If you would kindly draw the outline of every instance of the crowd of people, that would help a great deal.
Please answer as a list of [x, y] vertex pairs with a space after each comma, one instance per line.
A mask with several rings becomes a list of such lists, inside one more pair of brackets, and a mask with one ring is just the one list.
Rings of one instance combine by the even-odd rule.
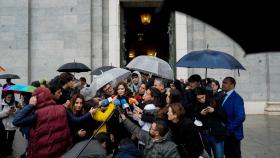
[[[32, 85], [38, 87], [33, 93], [21, 93], [22, 101], [16, 101], [14, 91], [3, 92], [0, 110], [0, 157], [13, 154], [13, 143], [16, 130], [19, 129], [26, 141], [26, 151], [20, 156], [31, 158], [85, 157], [146, 158], [198, 158], [206, 154], [215, 158], [237, 158], [241, 157], [240, 143], [243, 138], [243, 123], [245, 119], [244, 103], [242, 98], [235, 90], [236, 80], [232, 77], [225, 77], [221, 87], [217, 80], [208, 78], [203, 80], [199, 74], [191, 75], [186, 82], [179, 80], [170, 81], [140, 73], [136, 70], [128, 79], [118, 82], [115, 86], [110, 82], [99, 89], [93, 89], [92, 84], [88, 84], [83, 76], [77, 81], [72, 73], [64, 72], [48, 81], [42, 82], [33, 82]], [[12, 84], [10, 80], [7, 84]]]

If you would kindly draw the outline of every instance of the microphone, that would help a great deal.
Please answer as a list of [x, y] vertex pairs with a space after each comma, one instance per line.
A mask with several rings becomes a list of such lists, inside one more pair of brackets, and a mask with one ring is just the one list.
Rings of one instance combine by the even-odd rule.
[[132, 105], [138, 105], [139, 104], [137, 100], [134, 98], [129, 98], [128, 101], [129, 99], [129, 104]]
[[138, 99], [133, 98], [129, 98], [129, 104], [132, 105], [133, 105], [133, 110], [137, 108], [139, 104], [140, 103], [136, 100]]
[[116, 106], [120, 106], [121, 105], [121, 101], [120, 103], [119, 99], [115, 99], [114, 102], [115, 107]]
[[131, 111], [130, 107], [126, 100], [124, 99], [122, 99], [121, 102], [123, 109], [124, 109], [128, 112], [129, 111]]
[[103, 100], [99, 102], [99, 107], [107, 107], [109, 104], [110, 103], [112, 102], [114, 98], [113, 97], [109, 97], [109, 98]]
[[143, 98], [139, 95], [136, 95], [134, 98], [137, 100], [141, 100]]
[[120, 103], [119, 99], [115, 99], [114, 102], [114, 104], [120, 114], [124, 112], [123, 111], [120, 105], [121, 105], [121, 101]]
[[109, 103], [108, 99], [105, 99], [99, 102], [99, 107], [106, 107], [110, 102]]

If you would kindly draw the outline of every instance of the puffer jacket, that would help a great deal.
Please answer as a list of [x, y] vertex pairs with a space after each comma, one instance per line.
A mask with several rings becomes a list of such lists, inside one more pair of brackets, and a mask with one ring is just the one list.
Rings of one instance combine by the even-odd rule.
[[124, 122], [124, 125], [128, 131], [129, 130], [132, 134], [135, 134], [138, 139], [142, 141], [146, 144], [144, 151], [144, 158], [180, 158], [177, 148], [177, 145], [168, 139], [169, 135], [169, 132], [163, 137], [161, 139], [157, 140], [153, 140], [149, 133], [145, 131], [140, 129], [140, 127], [139, 127], [133, 123], [128, 119], [127, 118]]
[[35, 107], [35, 114], [37, 119], [36, 123], [30, 130], [30, 136], [28, 144], [28, 151], [27, 156], [30, 158], [40, 157], [41, 158], [47, 158], [51, 157], [53, 158], [57, 158], [61, 156], [72, 147], [72, 141], [66, 113], [65, 106], [57, 105], [52, 98], [52, 95], [48, 88], [40, 87], [32, 95], [37, 97], [37, 104]]

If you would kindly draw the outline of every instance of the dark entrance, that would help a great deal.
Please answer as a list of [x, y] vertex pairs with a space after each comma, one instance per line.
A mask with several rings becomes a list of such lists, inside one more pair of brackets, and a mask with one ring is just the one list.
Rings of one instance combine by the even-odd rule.
[[[124, 7], [122, 11], [123, 18], [122, 21], [122, 39], [122, 49], [121, 60], [122, 58], [121, 66], [124, 66], [134, 58], [140, 55], [149, 55], [153, 56], [154, 55], [168, 62], [170, 57], [169, 50], [169, 41], [168, 26], [159, 26], [159, 20], [155, 11], [159, 8], [151, 7]], [[149, 24], [146, 24], [141, 21], [141, 15], [146, 14], [151, 15], [151, 20]]]

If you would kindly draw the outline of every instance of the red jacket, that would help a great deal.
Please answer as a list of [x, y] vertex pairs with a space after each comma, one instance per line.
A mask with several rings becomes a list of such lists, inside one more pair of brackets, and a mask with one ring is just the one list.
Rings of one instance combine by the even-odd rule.
[[37, 97], [37, 104], [35, 107], [35, 113], [37, 118], [36, 125], [30, 129], [30, 137], [27, 152], [28, 150], [28, 158], [34, 158], [36, 157], [41, 158], [58, 158], [71, 148], [72, 144], [72, 140], [69, 127], [67, 118], [66, 109], [61, 105], [57, 105], [52, 98], [52, 95], [48, 88], [41, 87], [36, 90], [32, 95]]

